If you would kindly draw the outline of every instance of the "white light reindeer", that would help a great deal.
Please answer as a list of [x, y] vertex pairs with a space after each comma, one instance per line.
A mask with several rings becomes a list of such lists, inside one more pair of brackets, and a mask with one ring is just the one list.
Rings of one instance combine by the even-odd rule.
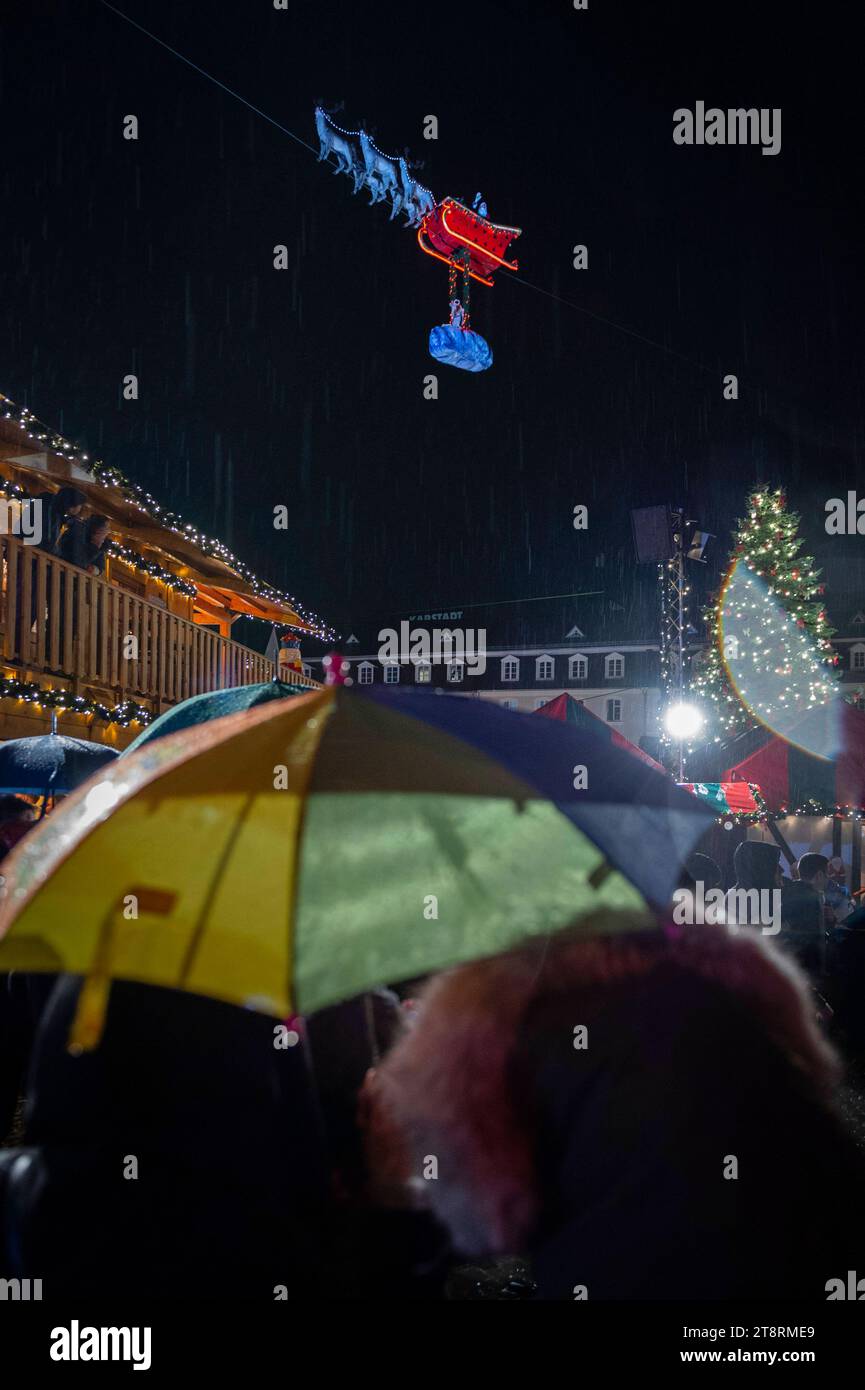
[[331, 152], [336, 156], [337, 163], [335, 173], [345, 173], [352, 176], [355, 194], [363, 180], [355, 153], [348, 139], [331, 124], [324, 109], [320, 106], [315, 109], [315, 121], [320, 143], [319, 161], [324, 161]]
[[430, 190], [415, 182], [411, 177], [405, 157], [401, 156], [398, 160], [403, 192], [402, 197], [402, 206], [406, 214], [407, 225], [418, 228], [424, 216], [434, 208], [435, 200]]
[[389, 192], [391, 196], [393, 204], [390, 216], [392, 219], [403, 203], [398, 188], [396, 169], [392, 160], [377, 150], [365, 130], [361, 130], [359, 135], [365, 168], [365, 181], [371, 192], [371, 203], [383, 201]]

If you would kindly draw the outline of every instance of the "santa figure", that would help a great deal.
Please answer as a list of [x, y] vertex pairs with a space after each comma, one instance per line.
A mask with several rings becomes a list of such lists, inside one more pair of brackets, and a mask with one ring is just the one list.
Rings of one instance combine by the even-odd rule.
[[280, 679], [287, 682], [291, 681], [293, 675], [302, 674], [303, 668], [299, 640], [294, 634], [286, 633], [281, 637], [278, 655], [278, 674]]

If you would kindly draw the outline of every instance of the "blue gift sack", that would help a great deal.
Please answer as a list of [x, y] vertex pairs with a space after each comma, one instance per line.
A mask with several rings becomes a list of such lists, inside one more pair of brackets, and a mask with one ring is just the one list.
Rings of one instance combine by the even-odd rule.
[[493, 355], [489, 345], [483, 337], [476, 333], [446, 325], [432, 327], [429, 337], [429, 352], [436, 360], [448, 365], [473, 372], [480, 372], [492, 366]]

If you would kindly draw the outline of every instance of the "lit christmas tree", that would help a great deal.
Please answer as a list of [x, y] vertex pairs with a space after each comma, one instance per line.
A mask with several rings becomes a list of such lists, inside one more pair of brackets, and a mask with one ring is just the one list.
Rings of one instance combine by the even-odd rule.
[[786, 510], [786, 499], [782, 489], [757, 488], [748, 498], [748, 515], [739, 521], [730, 567], [715, 604], [705, 611], [710, 645], [699, 672], [692, 681], [692, 692], [705, 703], [707, 727], [719, 741], [762, 723], [784, 735], [807, 710], [825, 704], [838, 693], [832, 669], [839, 659], [832, 652], [822, 586], [812, 558], [800, 553], [804, 540], [798, 535], [799, 516]]

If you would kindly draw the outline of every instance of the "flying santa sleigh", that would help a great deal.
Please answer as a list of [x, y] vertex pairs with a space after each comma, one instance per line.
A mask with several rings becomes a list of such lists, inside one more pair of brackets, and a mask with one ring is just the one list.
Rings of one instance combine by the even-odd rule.
[[446, 197], [425, 215], [416, 234], [422, 251], [449, 265], [449, 324], [434, 327], [430, 332], [429, 351], [435, 359], [449, 365], [476, 372], [488, 369], [493, 361], [492, 351], [484, 338], [471, 330], [469, 324], [470, 279], [491, 287], [495, 273], [500, 269], [515, 271], [519, 263], [504, 259], [509, 246], [520, 234], [520, 229], [496, 224], [489, 220], [485, 204], [478, 192], [471, 209], [453, 197]]
[[334, 159], [336, 173], [344, 173], [352, 179], [354, 194], [366, 187], [372, 203], [391, 201], [391, 220], [402, 210], [408, 226], [416, 228], [420, 249], [449, 266], [448, 298], [450, 313], [449, 323], [435, 326], [429, 334], [429, 352], [438, 361], [474, 373], [491, 367], [494, 357], [487, 341], [470, 328], [470, 280], [491, 287], [498, 270], [517, 271], [517, 262], [505, 259], [509, 246], [520, 234], [520, 229], [493, 223], [488, 217], [486, 204], [478, 192], [470, 208], [452, 195], [438, 203], [431, 191], [414, 180], [407, 156], [390, 156], [380, 150], [365, 130], [347, 130], [336, 125], [320, 105], [315, 114], [320, 145], [319, 160]]

